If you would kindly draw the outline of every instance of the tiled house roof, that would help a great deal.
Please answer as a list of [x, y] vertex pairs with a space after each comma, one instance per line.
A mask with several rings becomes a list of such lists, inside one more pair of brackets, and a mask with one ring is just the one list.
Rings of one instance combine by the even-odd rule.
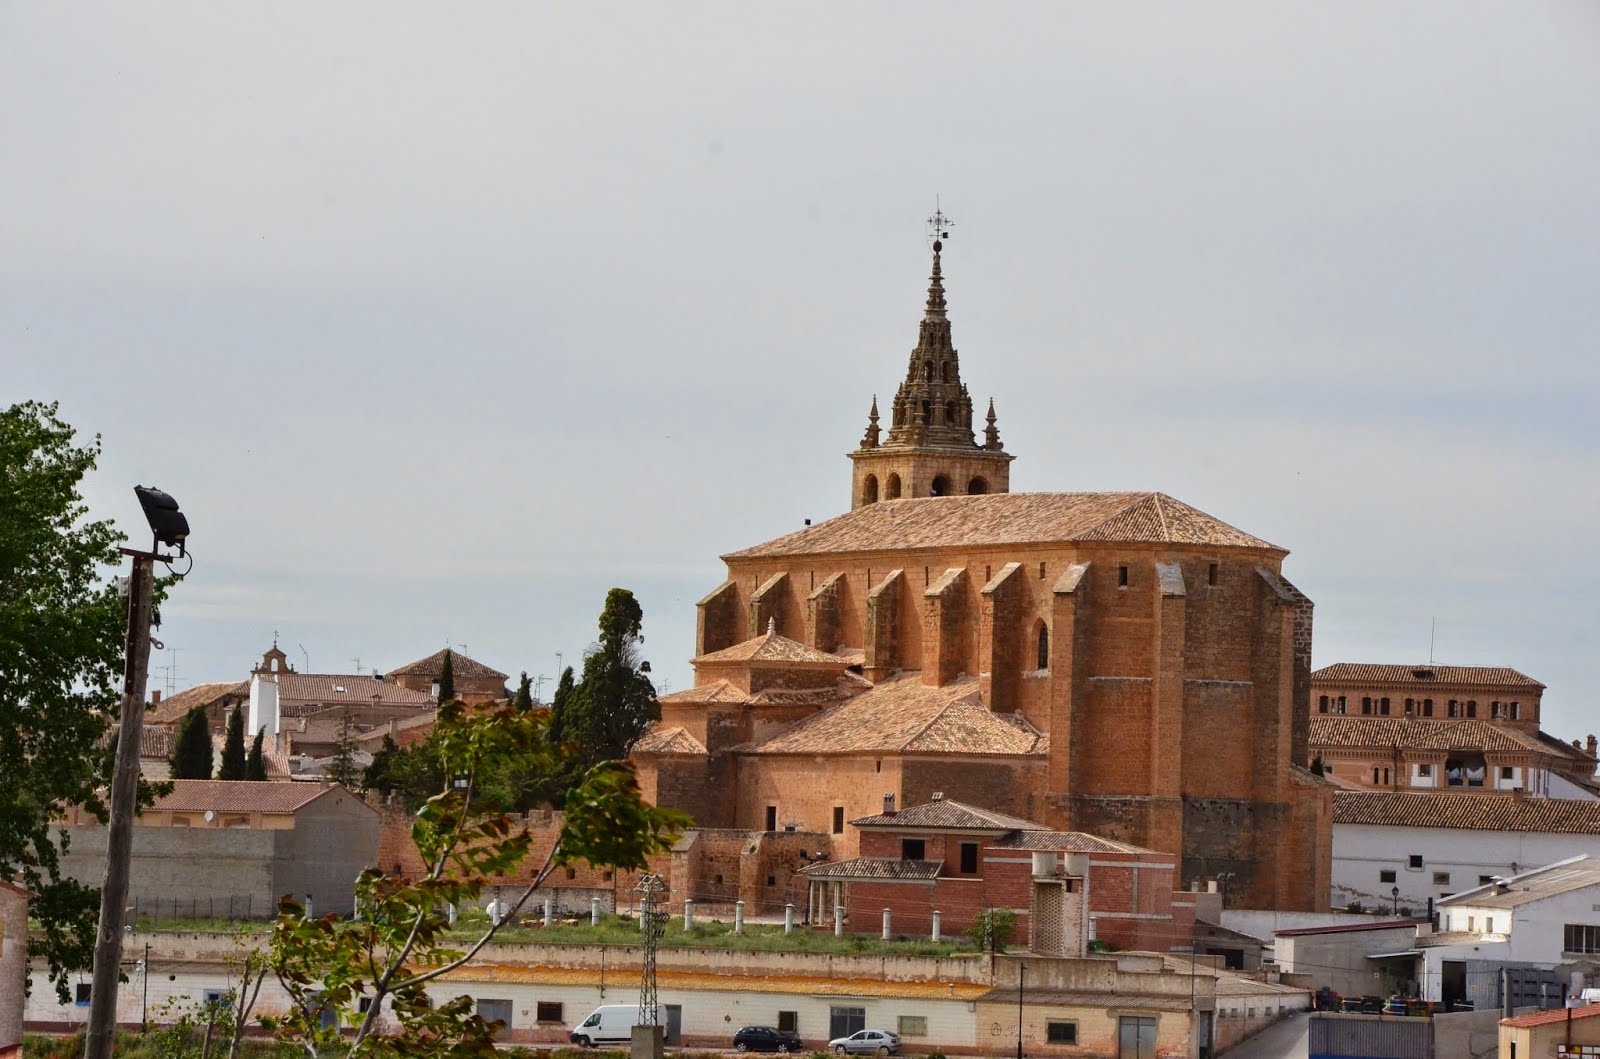
[[780, 556], [897, 551], [1001, 545], [1048, 544], [1076, 541], [1189, 544], [1253, 548], [1288, 554], [1283, 550], [1159, 492], [1131, 493], [1009, 493], [886, 501], [867, 505], [792, 534], [723, 556], [726, 560]]
[[1312, 672], [1312, 682], [1417, 684], [1421, 683], [1452, 684], [1485, 687], [1518, 686], [1541, 690], [1545, 685], [1509, 667], [1335, 663]]
[[878, 814], [853, 820], [852, 825], [860, 827], [909, 828], [947, 830], [974, 830], [1000, 832], [1016, 830], [1048, 831], [1044, 825], [948, 799], [940, 799], [926, 803], [908, 807], [900, 812]]
[[729, 680], [720, 680], [675, 692], [658, 696], [658, 702], [665, 704], [720, 705], [743, 704], [784, 704], [789, 705], [808, 704], [823, 705], [844, 700], [874, 686], [862, 676], [845, 671], [835, 676], [828, 674], [829, 684], [814, 688], [767, 688], [754, 693], [747, 693]]
[[206, 707], [229, 695], [244, 697], [248, 695], [248, 682], [236, 682], [204, 683], [184, 690], [164, 699], [159, 703], [147, 708], [144, 719], [145, 724], [158, 725], [168, 725], [180, 723], [193, 707]]
[[503, 681], [507, 679], [507, 674], [495, 670], [480, 662], [452, 649], [441, 649], [429, 656], [390, 670], [388, 675], [416, 675], [436, 679], [442, 671], [444, 656], [448, 650], [452, 657], [452, 670], [455, 678], [488, 679]]
[[1309, 731], [1309, 745], [1321, 748], [1347, 747], [1381, 749], [1391, 748], [1434, 750], [1468, 749], [1510, 753], [1524, 753], [1584, 760], [1588, 758], [1583, 752], [1552, 738], [1542, 738], [1519, 729], [1475, 719], [1441, 719], [1381, 717], [1318, 714], [1311, 717]]
[[1521, 832], [1600, 834], [1600, 801], [1528, 797], [1515, 795], [1336, 791], [1334, 795], [1334, 824], [1404, 827], [1423, 827]]
[[1045, 754], [1048, 740], [1022, 718], [995, 714], [978, 701], [978, 681], [971, 677], [938, 688], [922, 684], [919, 672], [897, 675], [846, 702], [805, 719], [767, 740], [741, 748], [747, 752], [763, 754], [867, 753], [998, 755]]
[[291, 814], [323, 795], [344, 788], [313, 783], [258, 781], [172, 780], [173, 792], [155, 801], [152, 811], [246, 813]]
[[680, 726], [664, 728], [659, 725], [654, 725], [631, 747], [630, 754], [694, 754], [703, 755], [707, 753], [706, 747]]
[[696, 657], [692, 661], [693, 665], [740, 663], [775, 663], [807, 665], [822, 665], [842, 668], [848, 664], [847, 660], [784, 637], [770, 628], [765, 634], [724, 649]]
[[436, 705], [434, 697], [427, 692], [406, 688], [363, 674], [305, 674], [290, 672], [277, 674], [277, 682], [280, 701], [288, 712], [293, 704], [310, 703], [320, 707], [328, 704], [373, 705], [375, 695], [378, 705], [387, 707], [402, 706], [431, 709]]
[[1054, 851], [1100, 853], [1144, 854], [1155, 851], [1081, 832], [1024, 831], [1020, 830], [994, 843], [993, 848], [1033, 851]]
[[818, 864], [802, 869], [800, 873], [814, 879], [904, 881], [930, 881], [938, 878], [943, 865], [943, 861], [910, 860], [876, 857], [863, 857], [844, 861]]

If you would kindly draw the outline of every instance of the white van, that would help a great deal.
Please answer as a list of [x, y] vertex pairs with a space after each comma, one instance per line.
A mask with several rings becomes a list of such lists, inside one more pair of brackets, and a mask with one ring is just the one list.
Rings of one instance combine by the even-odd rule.
[[640, 1022], [638, 1004], [622, 1005], [604, 1005], [596, 1009], [568, 1035], [572, 1043], [585, 1047], [603, 1044], [626, 1043], [631, 1042], [633, 1027]]

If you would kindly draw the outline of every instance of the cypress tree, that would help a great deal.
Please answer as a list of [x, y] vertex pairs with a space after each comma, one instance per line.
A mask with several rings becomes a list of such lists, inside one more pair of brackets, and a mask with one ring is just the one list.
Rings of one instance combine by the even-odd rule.
[[227, 724], [225, 742], [217, 778], [225, 780], [246, 780], [247, 763], [243, 731], [243, 720], [242, 706], [236, 706], [230, 715]]
[[518, 688], [512, 700], [511, 704], [514, 709], [525, 711], [532, 708], [533, 702], [530, 679], [527, 673], [522, 671]]
[[445, 653], [438, 681], [438, 702], [441, 706], [455, 698], [452, 652], [448, 648]]
[[559, 677], [551, 703], [549, 721], [547, 729], [547, 738], [552, 745], [560, 745], [567, 736], [567, 709], [572, 699], [575, 688], [575, 677], [573, 667], [569, 666], [564, 668]]
[[207, 719], [203, 708], [197, 706], [189, 711], [182, 723], [171, 761], [171, 774], [173, 779], [211, 779], [213, 774], [213, 751]]
[[263, 738], [265, 730], [263, 726], [255, 735], [247, 758], [244, 779], [256, 781], [263, 781], [267, 779], [264, 762]]
[[354, 758], [355, 750], [354, 730], [350, 710], [346, 706], [341, 715], [340, 724], [332, 758], [327, 770], [328, 777], [334, 782], [353, 790], [361, 776], [361, 772], [357, 769]]

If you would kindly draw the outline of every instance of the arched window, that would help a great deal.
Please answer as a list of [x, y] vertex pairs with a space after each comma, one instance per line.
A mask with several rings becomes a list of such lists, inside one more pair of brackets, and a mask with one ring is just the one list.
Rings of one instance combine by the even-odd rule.
[[1044, 670], [1049, 669], [1049, 628], [1041, 619], [1037, 627], [1037, 669]]
[[865, 480], [863, 485], [862, 502], [868, 504], [875, 503], [878, 499], [878, 481], [875, 475], [868, 475]]
[[957, 425], [957, 410], [955, 402], [947, 402], [944, 407], [944, 425]]
[[983, 477], [977, 476], [970, 480], [967, 491], [969, 495], [979, 495], [988, 493], [988, 483]]
[[942, 381], [946, 383], [950, 382], [950, 365], [948, 361], [943, 361], [941, 367], [941, 371]]
[[931, 425], [932, 421], [932, 406], [930, 401], [925, 400], [921, 402], [922, 424], [927, 425]]
[[934, 369], [933, 362], [930, 360], [925, 362], [925, 381], [932, 383], [934, 376]]
[[1510, 705], [1510, 716], [1512, 720], [1520, 719], [1520, 703], [1514, 700]]
[[1387, 697], [1382, 697], [1379, 702], [1379, 711], [1381, 715], [1388, 716], [1390, 713], [1390, 699]]
[[1433, 700], [1430, 698], [1424, 698], [1422, 705], [1423, 717], [1433, 717]]
[[901, 498], [901, 480], [899, 475], [895, 473], [891, 473], [886, 480], [885, 493], [885, 498], [891, 500]]
[[943, 475], [938, 475], [932, 481], [931, 486], [930, 495], [936, 497], [942, 497], [951, 495], [951, 484], [949, 478]]
[[1326, 694], [1319, 697], [1319, 712], [1325, 714], [1329, 713], [1329, 698]]
[[1362, 702], [1362, 714], [1372, 714], [1372, 699], [1369, 697], [1363, 697]]
[[1466, 704], [1466, 716], [1470, 718], [1476, 718], [1477, 714], [1477, 704], [1476, 700], [1468, 700]]

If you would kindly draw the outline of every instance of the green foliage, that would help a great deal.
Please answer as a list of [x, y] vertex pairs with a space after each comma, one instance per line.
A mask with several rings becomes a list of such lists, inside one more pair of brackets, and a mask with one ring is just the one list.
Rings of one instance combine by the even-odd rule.
[[245, 779], [255, 781], [263, 781], [267, 779], [265, 765], [263, 744], [265, 727], [256, 732], [248, 755], [246, 760]]
[[1013, 939], [1016, 931], [1016, 913], [1008, 909], [987, 909], [980, 914], [965, 934], [975, 942], [980, 949], [990, 952], [1004, 952]]
[[455, 699], [453, 655], [448, 648], [444, 655], [438, 681], [438, 703], [442, 705]]
[[649, 725], [660, 716], [655, 690], [648, 676], [650, 664], [641, 658], [642, 632], [642, 611], [631, 591], [615, 587], [609, 591], [599, 620], [600, 638], [585, 657], [582, 676], [563, 708], [559, 735], [574, 744], [585, 763], [623, 758]]
[[566, 720], [569, 707], [572, 701], [576, 685], [574, 671], [571, 666], [566, 666], [559, 675], [555, 691], [551, 701], [547, 738], [553, 745], [559, 745], [565, 741]]
[[217, 778], [225, 780], [242, 780], [247, 778], [247, 756], [244, 741], [243, 705], [235, 707], [228, 719], [225, 740]]
[[515, 709], [522, 710], [532, 709], [533, 701], [531, 681], [526, 671], [522, 671], [519, 684], [511, 704]]
[[187, 713], [181, 723], [170, 761], [171, 775], [173, 779], [210, 779], [213, 775], [214, 757], [208, 721], [203, 708], [196, 706]]
[[363, 789], [374, 791], [387, 795], [394, 789], [395, 781], [391, 771], [400, 749], [392, 736], [386, 734], [381, 746], [364, 772], [362, 782]]
[[91, 965], [99, 892], [62, 876], [51, 820], [66, 806], [79, 805], [104, 820], [107, 809], [98, 790], [109, 779], [112, 757], [105, 748], [108, 721], [119, 712], [125, 611], [112, 580], [120, 560], [115, 549], [123, 538], [108, 521], [90, 521], [79, 490], [83, 478], [95, 467], [101, 449], [98, 435], [88, 445], [74, 445], [75, 430], [57, 417], [58, 405], [28, 401], [0, 409], [0, 778], [0, 879], [12, 880], [37, 895], [31, 908], [41, 927], [29, 936], [29, 957], [46, 960], [63, 1000], [67, 971]]
[[[477, 905], [489, 878], [518, 874], [530, 854], [533, 839], [523, 820], [507, 811], [511, 793], [502, 786], [514, 762], [539, 761], [554, 769], [540, 715], [507, 707], [491, 712], [469, 711], [453, 700], [441, 707], [425, 750], [441, 784], [416, 812], [411, 836], [426, 868], [416, 880], [369, 869], [355, 883], [358, 917], [310, 919], [293, 899], [283, 900], [271, 943], [272, 968], [293, 1001], [279, 1034], [302, 1043], [310, 1055], [446, 1056], [491, 1055], [496, 1027], [477, 1016], [470, 996], [438, 1003], [428, 996], [425, 986], [470, 958], [501, 931], [502, 921], [487, 922], [474, 942], [457, 949], [445, 909]], [[680, 814], [647, 806], [627, 766], [609, 761], [591, 769], [567, 798], [568, 814], [554, 850], [510, 905], [514, 915], [557, 865], [578, 861], [611, 868], [636, 868], [670, 847], [687, 820]], [[357, 1027], [350, 1037], [322, 1025], [324, 1011], [334, 1012], [341, 1024]], [[379, 1033], [376, 1015], [388, 1003], [393, 1032]], [[370, 1002], [366, 1014], [357, 1011], [362, 998]]]
[[1347, 906], [1346, 912], [1357, 914], [1365, 914], [1365, 910], [1362, 904], [1359, 900], [1352, 900]]
[[331, 781], [352, 790], [356, 788], [358, 781], [363, 778], [363, 771], [358, 769], [355, 760], [355, 733], [350, 709], [347, 705], [341, 712], [340, 721], [332, 757], [327, 769], [327, 775]]

